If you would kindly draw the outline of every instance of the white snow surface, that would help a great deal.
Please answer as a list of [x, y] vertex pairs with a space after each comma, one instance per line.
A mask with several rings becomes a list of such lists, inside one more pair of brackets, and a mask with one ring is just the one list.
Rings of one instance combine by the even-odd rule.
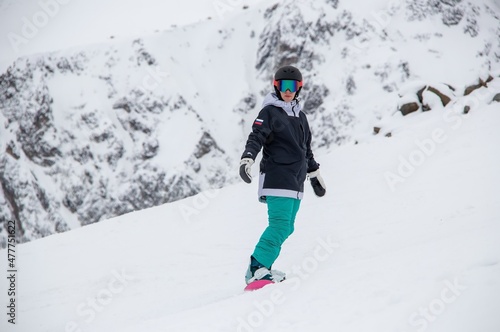
[[[446, 14], [437, 11], [429, 1], [341, 1], [283, 0], [275, 2], [234, 0], [166, 2], [144, 1], [140, 10], [129, 1], [84, 2], [80, 0], [42, 0], [35, 2], [0, 1], [0, 27], [4, 37], [22, 31], [22, 18], [42, 17], [47, 4], [60, 3], [57, 14], [28, 41], [27, 48], [41, 42], [49, 53], [31, 54], [8, 64], [13, 73], [26, 71], [26, 88], [17, 95], [26, 96], [0, 117], [4, 125], [0, 137], [0, 152], [9, 147], [19, 152], [19, 159], [5, 158], [12, 187], [25, 189], [16, 191], [16, 197], [25, 197], [20, 219], [26, 225], [25, 240], [53, 234], [58, 223], [61, 229], [71, 229], [110, 217], [116, 213], [180, 198], [195, 192], [232, 183], [238, 179], [236, 172], [224, 177], [221, 169], [237, 167], [242, 148], [263, 96], [270, 91], [270, 75], [278, 64], [291, 62], [300, 53], [297, 65], [304, 70], [304, 106], [312, 105], [308, 115], [318, 152], [326, 154], [339, 144], [370, 140], [375, 125], [386, 123], [381, 132], [387, 133], [398, 119], [397, 105], [416, 97], [410, 90], [418, 82], [435, 87], [450, 85], [455, 89], [451, 99], [461, 95], [466, 87], [500, 74], [500, 20], [497, 14], [498, 5], [492, 0], [482, 0], [476, 4], [450, 1], [440, 2], [446, 13], [462, 13], [463, 17], [453, 25], [443, 24]], [[53, 169], [37, 165], [25, 155], [26, 145], [21, 137], [37, 107], [31, 99], [41, 92], [50, 100], [50, 119], [39, 143], [61, 152]], [[200, 161], [193, 153], [206, 132], [216, 147]], [[157, 174], [164, 174], [163, 183], [174, 183], [177, 189], [151, 196], [150, 183], [161, 181]], [[48, 210], [40, 203], [35, 186], [40, 184], [47, 198]], [[425, 93], [426, 104], [439, 108], [441, 104], [433, 94]], [[126, 113], [118, 106], [126, 100], [139, 112]], [[144, 190], [149, 198], [142, 200], [130, 197]], [[26, 121], [19, 127], [16, 106]], [[8, 58], [12, 47], [0, 47]], [[111, 18], [102, 29], [102, 16]], [[93, 158], [79, 158], [90, 150]], [[60, 34], [73, 35], [70, 42]], [[137, 96], [138, 89], [144, 92], [143, 99]], [[126, 197], [139, 205], [128, 204]]]
[[[1, 332], [104, 331], [251, 331], [500, 332], [500, 157], [497, 146], [500, 141], [500, 104], [489, 102], [500, 89], [498, 65], [466, 51], [490, 43], [494, 50], [499, 41], [484, 40], [482, 29], [477, 39], [469, 39], [449, 28], [394, 16], [375, 27], [369, 46], [360, 40], [348, 44], [341, 33], [332, 38], [339, 43], [318, 47], [318, 54], [331, 54], [331, 59], [319, 66], [317, 79], [334, 91], [324, 105], [333, 110], [347, 98], [358, 120], [353, 135], [361, 143], [319, 150], [316, 155], [328, 188], [325, 198], [315, 197], [308, 183], [293, 235], [287, 241], [274, 267], [286, 272], [289, 280], [252, 293], [243, 293], [244, 277], [250, 253], [267, 224], [266, 206], [256, 200], [257, 185], [240, 183], [146, 210], [138, 211], [15, 247], [18, 265], [16, 325], [7, 323], [7, 250], [0, 251], [0, 272], [1, 311], [0, 328]], [[160, 69], [169, 69], [166, 83], [186, 92], [191, 84], [199, 84], [189, 103], [204, 110], [207, 123], [218, 123], [222, 111], [233, 125], [239, 115], [228, 112], [246, 91], [260, 91], [263, 82], [245, 80], [255, 75], [256, 40], [248, 41], [250, 32], [264, 24], [261, 11], [251, 7], [244, 19], [236, 15], [246, 1], [164, 2], [146, 15], [151, 25], [135, 25], [125, 19], [135, 13], [131, 1], [84, 2], [75, 0], [66, 3], [19, 55], [2, 46], [6, 67], [15, 56], [108, 40], [110, 35], [128, 38], [206, 19], [218, 3], [226, 10], [223, 22], [207, 22], [146, 37], [146, 44], [153, 54], [161, 54], [167, 47], [154, 41], [172, 41], [164, 58], [158, 58]], [[434, 111], [401, 116], [395, 109], [397, 91], [383, 94], [382, 84], [391, 87], [409, 81], [411, 91], [416, 81], [453, 83], [458, 90], [484, 76], [489, 68], [495, 81], [465, 97], [456, 96], [446, 108], [433, 101]], [[57, 93], [54, 117], [61, 122], [72, 113], [63, 111], [86, 99], [91, 107], [104, 99], [91, 97], [91, 93], [105, 93], [105, 86], [69, 92], [59, 88], [67, 84], [84, 87], [96, 84], [91, 75], [84, 75], [71, 82], [61, 76], [50, 82]], [[29, 17], [39, 11], [40, 2], [0, 1], [0, 29], [20, 32], [23, 14]], [[236, 125], [213, 133], [227, 151], [241, 152], [243, 137], [249, 134]], [[341, 1], [341, 8], [356, 11], [362, 17], [387, 9], [387, 1]], [[218, 82], [236, 82], [224, 88], [193, 79], [198, 69], [208, 76], [218, 75]], [[193, 120], [188, 127], [167, 127], [184, 133], [181, 145], [188, 146], [188, 136], [200, 130], [200, 124]], [[353, 76], [358, 92], [350, 99], [344, 94], [345, 77]], [[411, 66], [412, 77], [402, 79], [394, 68], [408, 60]], [[211, 31], [226, 24], [237, 28], [232, 37], [228, 30], [216, 37]], [[352, 56], [345, 60], [331, 49], [344, 45]], [[126, 68], [115, 72], [131, 81], [140, 81], [145, 76], [129, 77]], [[376, 44], [379, 29], [392, 36], [383, 43]], [[173, 147], [165, 145], [157, 156], [164, 161]], [[370, 133], [376, 119], [383, 131], [375, 137]], [[313, 1], [297, 1], [307, 15], [315, 14], [306, 10]], [[242, 116], [248, 125], [256, 114], [251, 113]], [[473, 105], [468, 115], [461, 113], [465, 104]], [[119, 41], [113, 47], [121, 51], [126, 43]], [[104, 20], [112, 13], [116, 26]], [[404, 9], [394, 2], [394, 13]], [[109, 114], [106, 121], [116, 121], [114, 114]], [[73, 48], [60, 52], [72, 55]], [[92, 45], [98, 50], [110, 46]], [[128, 14], [118, 15], [117, 8]], [[181, 162], [186, 156], [175, 155]], [[36, 176], [44, 181], [42, 172]]]
[[[459, 103], [441, 110], [415, 114], [402, 118], [391, 138], [376, 136], [361, 144], [340, 147], [326, 154], [316, 156], [328, 188], [325, 198], [315, 197], [308, 183], [297, 219], [295, 232], [285, 243], [280, 256], [273, 267], [288, 272], [288, 281], [249, 293], [244, 293], [244, 275], [251, 252], [267, 222], [266, 206], [256, 200], [256, 184], [237, 184], [150, 209], [135, 212], [68, 232], [17, 246], [18, 276], [18, 314], [16, 325], [7, 324], [5, 312], [1, 320], [1, 331], [119, 331], [124, 332], [147, 331], [375, 331], [496, 332], [500, 330], [500, 222], [500, 158], [494, 143], [500, 141], [500, 114], [498, 104], [476, 97], [476, 107], [467, 115], [457, 112]], [[6, 250], [2, 250], [0, 270], [6, 272]], [[4, 294], [7, 279], [2, 276], [0, 288]], [[391, 174], [400, 180], [391, 183]]]
[[[108, 0], [104, 1], [94, 0], [0, 0], [0, 47], [2, 51], [0, 55], [0, 68], [3, 72], [5, 66], [14, 61], [17, 57], [37, 53], [53, 51], [75, 46], [80, 46], [96, 43], [108, 42], [112, 39], [128, 39], [173, 29], [209, 19], [218, 20], [224, 19], [231, 14], [242, 11], [244, 5], [249, 5], [250, 1], [244, 0], [219, 0], [211, 1], [189, 0], [178, 1], [166, 0]], [[252, 0], [252, 4], [264, 1]]]

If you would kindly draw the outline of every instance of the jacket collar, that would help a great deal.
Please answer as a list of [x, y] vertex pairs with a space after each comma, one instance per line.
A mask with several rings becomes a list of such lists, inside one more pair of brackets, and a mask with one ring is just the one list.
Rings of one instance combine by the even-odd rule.
[[289, 116], [298, 117], [302, 109], [302, 107], [298, 100], [295, 100], [295, 99], [288, 103], [282, 100], [280, 100], [276, 94], [271, 92], [265, 98], [263, 102], [262, 107], [263, 108], [269, 105], [272, 105], [283, 109]]

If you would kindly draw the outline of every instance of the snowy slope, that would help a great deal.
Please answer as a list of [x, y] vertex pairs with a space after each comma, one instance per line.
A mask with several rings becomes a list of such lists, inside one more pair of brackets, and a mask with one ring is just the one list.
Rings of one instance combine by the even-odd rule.
[[[25, 242], [133, 211], [174, 201], [208, 189], [226, 186], [238, 180], [235, 174], [226, 170], [236, 168], [242, 147], [264, 94], [269, 93], [270, 76], [280, 65], [293, 64], [303, 69], [305, 80], [303, 103], [316, 137], [313, 147], [323, 154], [339, 145], [369, 140], [375, 125], [396, 112], [400, 95], [416, 83], [446, 86], [452, 100], [461, 96], [466, 86], [498, 76], [500, 52], [498, 3], [492, 0], [465, 1], [388, 1], [283, 0], [273, 3], [255, 1], [247, 6], [245, 1], [186, 1], [171, 11], [172, 3], [149, 0], [131, 16], [132, 1], [98, 3], [73, 1], [66, 4], [27, 45], [32, 46], [52, 36], [54, 43], [67, 41], [68, 34], [77, 45], [69, 43], [60, 50], [17, 58], [0, 76], [0, 181], [0, 248], [5, 246], [7, 220], [16, 219], [20, 230], [17, 241]], [[0, 28], [6, 32], [20, 30], [18, 18], [39, 12], [40, 3], [4, 1], [0, 3]], [[174, 16], [179, 24], [194, 23], [171, 28], [169, 18]], [[184, 6], [194, 7], [188, 14], [175, 16]], [[109, 30], [100, 28], [104, 17], [110, 17]], [[81, 26], [92, 13], [93, 24]], [[211, 20], [203, 16], [204, 9], [213, 14]], [[161, 12], [169, 10], [163, 21]], [[110, 41], [108, 34], [118, 32]]]
[[[78, 229], [17, 246], [17, 325], [8, 324], [5, 313], [0, 321], [0, 331], [374, 331], [499, 332], [500, 285], [500, 180], [497, 148], [500, 103], [490, 102], [500, 91], [498, 65], [500, 52], [498, 6], [496, 1], [467, 2], [459, 1], [279, 1], [279, 6], [260, 2], [243, 11], [243, 1], [208, 2], [227, 5], [224, 17], [172, 30], [166, 19], [160, 28], [170, 30], [144, 36], [157, 26], [155, 21], [92, 35], [99, 30], [100, 16], [78, 43], [94, 38], [101, 43], [17, 59], [5, 81], [10, 90], [15, 85], [15, 104], [10, 96], [3, 99], [0, 138], [2, 187], [0, 219], [13, 218], [9, 208], [15, 192], [25, 213], [23, 242], [72, 228]], [[268, 90], [269, 75], [278, 65], [291, 62], [305, 69], [306, 84], [304, 100], [315, 136], [315, 150], [329, 188], [326, 198], [315, 198], [308, 186], [297, 221], [295, 234], [288, 240], [275, 267], [288, 272], [288, 281], [249, 295], [242, 292], [247, 259], [266, 224], [266, 209], [256, 201], [256, 184], [235, 183], [237, 159], [262, 97]], [[454, 86], [447, 108], [426, 90], [423, 95], [433, 111], [402, 116], [395, 106], [425, 84]], [[175, 199], [204, 190], [196, 196], [79, 228], [80, 224], [167, 201], [163, 188], [174, 189]], [[70, 18], [61, 12], [29, 45], [34, 47], [55, 30], [71, 35], [64, 22]], [[467, 97], [461, 97], [465, 87], [489, 76], [494, 80]], [[66, 9], [83, 15], [94, 12], [82, 2], [71, 2]], [[2, 307], [6, 307], [7, 278], [0, 278]], [[0, 271], [7, 271], [7, 250], [0, 251]], [[182, 182], [154, 187], [169, 176]], [[18, 2], [2, 1], [0, 8], [22, 6]], [[12, 14], [0, 24], [18, 23]], [[203, 18], [193, 9], [190, 22]], [[374, 124], [382, 129], [378, 136], [372, 134]], [[224, 189], [207, 191], [210, 186], [224, 185]], [[461, 114], [465, 105], [472, 106], [468, 115]], [[118, 5], [107, 1], [108, 11]], [[117, 39], [102, 43], [113, 33]], [[124, 12], [131, 3], [122, 1]], [[140, 33], [142, 38], [125, 38]]]
[[[185, 0], [181, 1], [147, 0], [138, 1], [130, 0], [85, 1], [53, 0], [34, 1], [26, 0], [1, 0], [0, 5], [0, 30], [2, 34], [0, 41], [0, 71], [4, 70], [18, 57], [38, 53], [50, 52], [76, 46], [84, 46], [89, 44], [109, 42], [111, 39], [122, 40], [144, 36], [210, 19], [218, 20], [223, 19], [233, 12], [241, 12], [244, 5], [248, 5], [247, 1], [215, 1]], [[252, 4], [259, 3], [254, 0]], [[22, 39], [18, 39], [14, 35]]]
[[[451, 105], [444, 109], [411, 115], [394, 121], [392, 138], [375, 136], [363, 143], [338, 148], [327, 154], [317, 154], [329, 191], [324, 198], [315, 198], [309, 185], [297, 219], [295, 233], [288, 239], [275, 266], [288, 272], [288, 281], [253, 293], [243, 293], [243, 276], [249, 255], [266, 224], [266, 208], [256, 200], [256, 184], [239, 183], [216, 191], [206, 191], [187, 199], [140, 211], [17, 246], [17, 258], [19, 263], [18, 298], [19, 312], [16, 326], [7, 325], [5, 315], [1, 321], [1, 331], [43, 332], [48, 331], [329, 331], [357, 332], [362, 331], [404, 332], [415, 331], [458, 332], [496, 332], [500, 330], [498, 311], [500, 304], [500, 177], [498, 170], [500, 159], [495, 146], [500, 140], [500, 105], [478, 97], [476, 107], [466, 116]], [[0, 270], [6, 271], [6, 253], [3, 249]], [[2, 294], [6, 288], [6, 278], [0, 278]], [[391, 182], [392, 176], [400, 176], [399, 182]]]

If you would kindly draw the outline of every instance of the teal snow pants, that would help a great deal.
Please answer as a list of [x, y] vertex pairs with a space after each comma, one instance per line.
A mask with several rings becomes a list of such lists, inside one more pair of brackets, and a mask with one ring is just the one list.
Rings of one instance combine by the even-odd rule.
[[259, 241], [256, 246], [253, 255], [256, 260], [266, 267], [270, 268], [279, 255], [283, 242], [294, 232], [294, 226], [295, 218], [300, 206], [300, 200], [292, 198], [285, 197], [267, 196], [266, 200], [268, 208], [268, 226], [261, 236]]

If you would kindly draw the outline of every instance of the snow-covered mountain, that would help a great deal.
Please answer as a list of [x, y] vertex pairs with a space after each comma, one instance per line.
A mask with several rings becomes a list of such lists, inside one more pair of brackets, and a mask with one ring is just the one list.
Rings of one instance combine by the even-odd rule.
[[[500, 141], [500, 104], [485, 98], [487, 89], [500, 89], [500, 80], [496, 80], [469, 95], [476, 102], [467, 115], [462, 112], [463, 97], [443, 109], [411, 114], [393, 123], [391, 139], [378, 135], [357, 145], [347, 145], [317, 155], [328, 190], [323, 198], [316, 198], [308, 182], [292, 236], [287, 240], [274, 267], [286, 272], [289, 280], [252, 293], [244, 293], [244, 274], [254, 245], [267, 224], [266, 207], [257, 200], [257, 184], [237, 183], [218, 190], [209, 190], [179, 201], [132, 213], [67, 232], [16, 246], [17, 267], [16, 324], [7, 323], [6, 306], [0, 322], [0, 331], [17, 332], [89, 331], [154, 332], [287, 332], [291, 331], [394, 332], [498, 332], [500, 328], [498, 309], [500, 305], [500, 157], [496, 143]], [[0, 280], [3, 301], [11, 282], [4, 275]], [[7, 271], [6, 250], [1, 250], [0, 271]]]
[[[81, 48], [89, 44], [107, 42], [111, 39], [115, 40], [136, 38], [161, 31], [168, 30], [205, 20], [209, 17], [223, 17], [229, 11], [235, 12], [241, 11], [248, 0], [238, 0], [238, 3], [217, 2], [194, 0], [173, 1], [157, 0], [143, 0], [139, 2], [134, 0], [88, 0], [84, 1], [64, 0], [44, 0], [40, 1], [24, 0], [0, 0], [0, 29], [2, 36], [0, 40], [0, 72], [4, 71], [17, 57], [32, 54], [49, 52], [75, 46]], [[251, 0], [253, 4], [264, 0]], [[226, 6], [215, 6], [215, 4], [226, 4]]]
[[0, 193], [0, 245], [5, 246], [6, 220], [17, 220], [18, 242], [24, 242], [129, 212], [178, 200], [211, 188], [223, 187], [236, 181], [237, 163], [246, 137], [264, 94], [268, 92], [272, 73], [282, 64], [298, 65], [305, 74], [303, 100], [315, 138], [314, 147], [317, 153], [326, 153], [338, 145], [363, 142], [372, 139], [374, 125], [387, 134], [393, 131], [400, 116], [399, 107], [412, 102], [421, 110], [439, 107], [431, 87], [444, 92], [453, 104], [471, 84], [485, 87], [497, 78], [500, 59], [500, 5], [493, 0], [467, 1], [337, 1], [287, 0], [250, 6], [242, 11], [231, 11], [203, 22], [124, 41], [114, 41], [18, 58], [0, 77], [0, 179], [3, 187]]

